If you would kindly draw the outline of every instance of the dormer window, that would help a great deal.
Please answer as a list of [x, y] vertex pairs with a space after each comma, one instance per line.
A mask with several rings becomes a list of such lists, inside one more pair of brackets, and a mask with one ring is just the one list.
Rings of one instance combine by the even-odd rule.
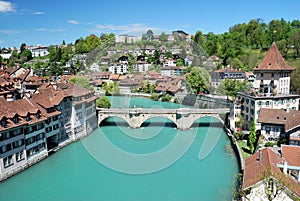
[[35, 116], [37, 119], [40, 119], [41, 115], [40, 117], [40, 113], [36, 113]]
[[13, 122], [17, 124], [19, 121], [18, 115], [17, 117], [16, 115], [13, 119]]
[[6, 119], [2, 119], [1, 121], [1, 125], [2, 127], [6, 127], [7, 124]]
[[26, 121], [29, 122], [31, 120], [30, 115], [29, 113], [26, 117]]

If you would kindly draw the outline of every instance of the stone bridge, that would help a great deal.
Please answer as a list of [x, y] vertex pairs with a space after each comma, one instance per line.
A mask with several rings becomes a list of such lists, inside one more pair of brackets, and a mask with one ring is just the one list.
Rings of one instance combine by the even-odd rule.
[[213, 117], [219, 120], [224, 123], [222, 119], [220, 118], [219, 113], [229, 113], [229, 108], [215, 109], [196, 109], [190, 108], [168, 109], [150, 109], [138, 108], [116, 109], [118, 108], [109, 109], [97, 108], [98, 118], [98, 125], [104, 120], [109, 117], [117, 117], [122, 119], [128, 123], [131, 128], [140, 128], [143, 123], [147, 120], [154, 117], [163, 117], [168, 119], [175, 123], [178, 130], [185, 130], [190, 129], [194, 122], [200, 118], [207, 116]]

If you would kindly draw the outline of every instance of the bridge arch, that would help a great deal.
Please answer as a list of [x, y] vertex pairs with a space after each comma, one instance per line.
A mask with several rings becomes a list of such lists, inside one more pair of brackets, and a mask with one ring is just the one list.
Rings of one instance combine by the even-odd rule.
[[100, 114], [102, 115], [98, 115], [98, 125], [100, 126], [102, 122], [111, 117], [113, 117], [121, 119], [128, 124], [129, 127], [132, 127], [130, 120], [126, 115], [125, 113], [125, 115], [111, 114], [112, 115], [108, 114]]
[[143, 118], [141, 123], [137, 126], [142, 127], [143, 124], [148, 120], [155, 118], [163, 118], [171, 121], [175, 126], [177, 128], [176, 116], [175, 114], [171, 116], [169, 115], [160, 114], [158, 115], [144, 115], [144, 118]]
[[222, 126], [224, 126], [224, 122], [219, 115], [207, 114], [204, 115], [200, 116], [199, 118], [195, 118], [193, 122], [191, 123], [190, 127], [194, 127], [192, 126], [198, 123], [201, 123], [196, 121], [200, 121], [198, 120], [208, 117], [212, 119], [214, 119], [217, 121], [213, 122], [212, 121], [207, 124], [214, 125], [222, 124]]

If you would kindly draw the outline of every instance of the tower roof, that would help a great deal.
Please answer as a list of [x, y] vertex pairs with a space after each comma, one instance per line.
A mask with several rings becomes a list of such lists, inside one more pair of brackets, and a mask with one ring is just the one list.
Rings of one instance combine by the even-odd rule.
[[263, 59], [260, 64], [259, 64], [252, 69], [255, 71], [263, 70], [270, 71], [293, 71], [294, 69], [295, 68], [287, 64], [282, 56], [282, 55], [278, 49], [275, 42], [274, 41], [272, 45], [270, 48]]

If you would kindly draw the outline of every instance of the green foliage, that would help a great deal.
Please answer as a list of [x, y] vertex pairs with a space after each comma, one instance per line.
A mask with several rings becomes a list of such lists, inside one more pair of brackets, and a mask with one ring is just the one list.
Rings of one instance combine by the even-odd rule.
[[147, 40], [151, 42], [151, 41], [154, 37], [154, 34], [152, 30], [150, 29], [149, 29], [146, 34], [147, 38]]
[[88, 79], [82, 76], [76, 76], [72, 77], [70, 80], [69, 78], [69, 82], [75, 83], [76, 84], [80, 86], [89, 90], [93, 90], [93, 88], [89, 83]]
[[235, 138], [238, 140], [243, 140], [245, 134], [241, 131], [234, 133]]
[[297, 59], [292, 62], [291, 61], [291, 65], [295, 67], [296, 68], [291, 74], [291, 91], [294, 93], [299, 94], [300, 92], [300, 58]]
[[233, 97], [234, 98], [236, 97], [238, 92], [243, 91], [247, 91], [245, 90], [249, 89], [249, 84], [247, 80], [245, 80], [241, 81], [236, 79], [231, 79], [227, 78], [222, 81], [220, 86], [218, 87], [217, 92], [224, 95]]
[[273, 142], [266, 142], [265, 145], [265, 147], [274, 147], [272, 146], [277, 145], [277, 142], [271, 143]]
[[161, 98], [161, 102], [162, 101], [170, 102], [172, 98], [173, 97], [165, 92], [164, 91]]
[[176, 66], [185, 66], [184, 60], [181, 58], [179, 58], [176, 63]]
[[107, 96], [103, 96], [99, 99], [97, 99], [96, 104], [97, 107], [102, 108], [109, 108], [111, 107], [111, 103], [108, 98]]
[[111, 83], [106, 82], [103, 84], [102, 89], [105, 90], [105, 95], [108, 96], [115, 95], [119, 93], [120, 92], [118, 82], [114, 81], [116, 82], [109, 82]]
[[256, 129], [255, 124], [253, 119], [251, 125], [250, 129], [250, 133], [248, 137], [247, 145], [249, 148], [251, 153], [254, 153], [256, 141], [257, 139], [256, 133]]
[[150, 99], [157, 101], [159, 96], [158, 95], [157, 93], [152, 93]]
[[160, 35], [160, 41], [163, 42], [167, 42], [168, 38], [168, 37], [165, 32], [162, 32]]
[[207, 91], [209, 84], [209, 80], [210, 76], [206, 69], [198, 67], [193, 67], [190, 73], [186, 77], [186, 81], [189, 87], [192, 92], [198, 94], [199, 92], [203, 92]]

